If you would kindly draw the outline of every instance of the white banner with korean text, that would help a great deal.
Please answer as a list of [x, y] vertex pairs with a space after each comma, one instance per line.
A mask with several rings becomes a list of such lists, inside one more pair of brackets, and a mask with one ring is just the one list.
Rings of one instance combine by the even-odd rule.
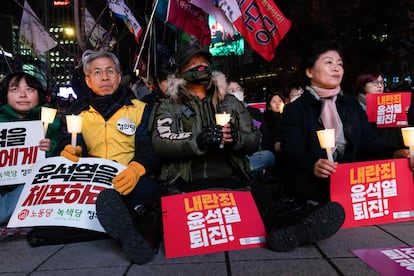
[[80, 228], [103, 232], [105, 231], [98, 221], [95, 205], [98, 194], [103, 190], [112, 187], [112, 178], [125, 168], [125, 166], [116, 162], [99, 158], [80, 158], [78, 162], [74, 163], [63, 157], [51, 157], [43, 160], [37, 163], [32, 172], [26, 179], [25, 186], [21, 194], [13, 214], [7, 227], [57, 226], [63, 226]]
[[26, 176], [30, 173], [37, 162], [41, 160], [45, 159], [45, 152], [39, 150], [39, 141], [44, 138], [44, 131], [42, 122], [39, 120], [34, 121], [4, 122], [0, 123], [0, 186], [20, 184], [24, 183]]

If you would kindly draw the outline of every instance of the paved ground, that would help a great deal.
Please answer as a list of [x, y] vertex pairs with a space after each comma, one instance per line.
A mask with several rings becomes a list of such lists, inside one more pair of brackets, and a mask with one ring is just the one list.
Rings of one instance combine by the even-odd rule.
[[0, 242], [0, 275], [74, 275], [78, 276], [89, 275], [207, 275], [352, 275], [379, 275], [351, 253], [350, 249], [359, 249], [410, 246], [414, 244], [414, 222], [392, 224], [346, 229], [342, 229], [331, 238], [310, 246], [298, 248], [288, 253], [278, 253], [265, 249], [251, 249], [180, 258], [165, 259], [163, 246], [153, 262], [141, 266], [130, 264], [123, 253], [114, 241], [109, 239], [62, 245], [45, 246], [33, 248], [27, 243], [24, 236], [14, 236]]

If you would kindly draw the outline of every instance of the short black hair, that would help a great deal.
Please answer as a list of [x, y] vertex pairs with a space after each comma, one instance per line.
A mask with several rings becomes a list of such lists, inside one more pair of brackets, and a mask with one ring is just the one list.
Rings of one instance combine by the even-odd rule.
[[46, 99], [46, 93], [44, 88], [40, 81], [35, 77], [25, 72], [17, 72], [9, 74], [2, 80], [1, 85], [1, 95], [0, 99], [1, 101], [1, 105], [3, 105], [7, 104], [7, 97], [9, 85], [12, 80], [15, 84], [19, 83], [21, 79], [25, 79], [28, 86], [32, 88], [37, 90], [39, 99], [39, 105], [41, 105], [45, 103]]
[[342, 59], [343, 57], [343, 50], [342, 46], [339, 42], [334, 40], [329, 40], [331, 41], [319, 41], [312, 43], [308, 48], [307, 47], [304, 55], [303, 64], [302, 62], [303, 69], [310, 68], [312, 68], [319, 57], [322, 54], [328, 51], [332, 50], [338, 52]]
[[[338, 52], [343, 61], [343, 48], [341, 44], [337, 41], [335, 40], [324, 40], [322, 41], [317, 41], [311, 44], [307, 47], [305, 47], [305, 50], [302, 62], [301, 69], [302, 74], [306, 74], [306, 69], [308, 68], [312, 68], [315, 64], [315, 63], [320, 56], [322, 54], [328, 51], [334, 51]], [[306, 76], [304, 79], [307, 80]]]

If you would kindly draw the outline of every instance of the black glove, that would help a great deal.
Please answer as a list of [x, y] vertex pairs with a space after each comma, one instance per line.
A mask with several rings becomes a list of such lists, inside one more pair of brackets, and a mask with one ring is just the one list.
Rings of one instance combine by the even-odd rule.
[[231, 133], [233, 142], [232, 142], [233, 144], [237, 142], [239, 134], [239, 133], [234, 124], [232, 123], [230, 123]]
[[202, 131], [198, 136], [196, 140], [199, 148], [201, 149], [199, 150], [206, 150], [208, 147], [213, 145], [218, 146], [221, 142], [223, 138], [221, 126], [211, 125], [210, 126], [204, 127]]

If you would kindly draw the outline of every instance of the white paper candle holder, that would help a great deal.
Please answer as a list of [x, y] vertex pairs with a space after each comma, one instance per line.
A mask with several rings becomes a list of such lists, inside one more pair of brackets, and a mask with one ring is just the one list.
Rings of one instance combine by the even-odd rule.
[[323, 129], [325, 130], [321, 130], [317, 131], [317, 134], [321, 148], [327, 149], [326, 150], [329, 161], [333, 161], [332, 148], [336, 147], [335, 146], [335, 130], [333, 129]]
[[41, 120], [43, 123], [45, 136], [46, 136], [48, 125], [54, 121], [57, 111], [57, 109], [46, 107], [41, 107]]
[[76, 148], [76, 137], [77, 133], [81, 133], [82, 129], [82, 117], [75, 115], [66, 115], [67, 129], [68, 132], [71, 133], [71, 143], [72, 147]]

